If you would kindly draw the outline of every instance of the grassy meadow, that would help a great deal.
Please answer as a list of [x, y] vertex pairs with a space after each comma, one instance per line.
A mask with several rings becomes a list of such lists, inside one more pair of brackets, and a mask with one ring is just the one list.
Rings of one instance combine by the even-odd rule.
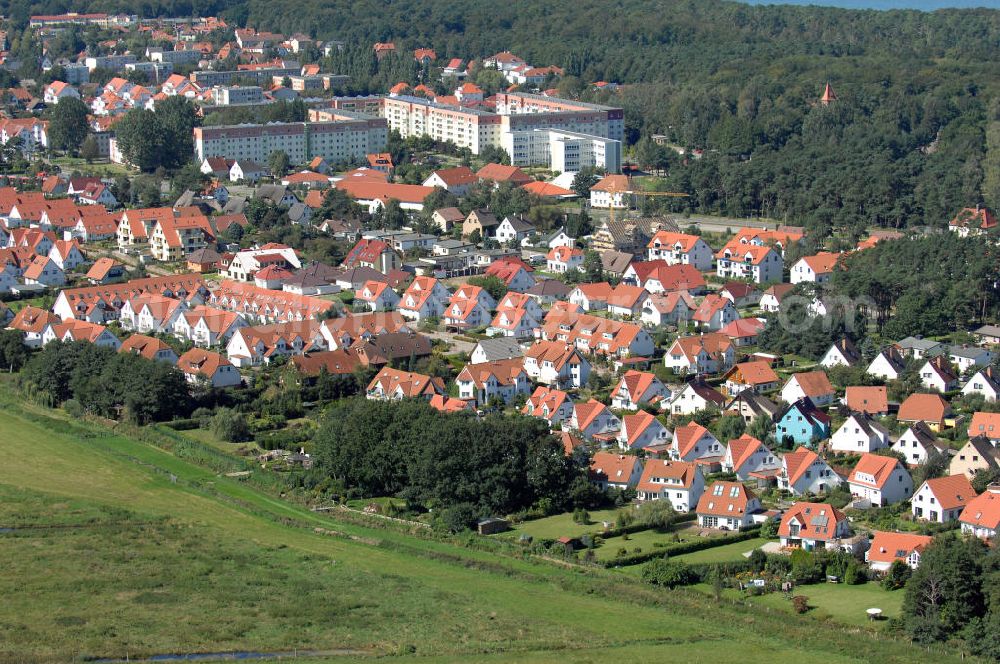
[[[0, 529], [0, 553], [7, 567], [0, 579], [0, 661], [67, 662], [93, 657], [134, 658], [164, 653], [304, 650], [326, 654], [296, 661], [343, 661], [385, 655], [428, 662], [493, 661], [542, 662], [559, 660], [661, 662], [673, 657], [750, 662], [906, 662], [925, 654], [904, 643], [872, 636], [873, 626], [853, 627], [849, 639], [840, 625], [710, 599], [696, 589], [666, 592], [614, 571], [587, 570], [472, 549], [395, 530], [376, 530], [312, 512], [97, 425], [71, 423], [60, 413], [18, 402], [0, 388]], [[936, 659], [945, 663], [958, 655], [942, 652]]]

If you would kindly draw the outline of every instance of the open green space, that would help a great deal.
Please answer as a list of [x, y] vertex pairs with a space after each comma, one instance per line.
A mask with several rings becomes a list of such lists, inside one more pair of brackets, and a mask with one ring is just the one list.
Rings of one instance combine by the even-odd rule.
[[51, 164], [59, 166], [64, 171], [76, 172], [88, 175], [104, 177], [127, 176], [134, 176], [136, 172], [123, 165], [106, 162], [101, 162], [87, 163], [85, 159], [64, 156], [50, 159]]
[[[0, 534], [0, 553], [8, 563], [0, 588], [7, 600], [0, 608], [0, 661], [66, 662], [86, 656], [118, 657], [228, 650], [280, 651], [290, 649], [330, 652], [342, 649], [420, 657], [422, 661], [605, 661], [609, 656], [656, 663], [677, 656], [734, 661], [863, 662], [910, 662], [923, 654], [902, 641], [860, 633], [845, 640], [840, 627], [718, 604], [693, 590], [663, 591], [612, 571], [584, 569], [469, 548], [399, 530], [374, 529], [314, 512], [259, 491], [250, 484], [218, 475], [163, 450], [91, 424], [72, 423], [64, 415], [25, 404], [0, 388], [3, 434], [0, 438], [0, 524], [17, 530]], [[950, 662], [950, 652], [935, 658]]]
[[557, 539], [561, 537], [579, 537], [585, 534], [598, 534], [603, 531], [603, 521], [612, 522], [616, 520], [617, 509], [591, 511], [589, 523], [583, 524], [574, 522], [572, 513], [565, 513], [542, 518], [525, 521], [515, 526], [512, 530], [518, 534], [527, 534], [536, 540]]
[[770, 541], [763, 538], [756, 538], [749, 540], [723, 545], [679, 556], [675, 559], [691, 564], [702, 563], [712, 563], [740, 561], [745, 559], [744, 555]]
[[[847, 625], [858, 626], [869, 626], [882, 623], [872, 623], [866, 613], [868, 608], [881, 608], [883, 619], [899, 618], [904, 595], [903, 591], [885, 591], [878, 583], [870, 582], [865, 584], [857, 585], [822, 583], [800, 586], [794, 589], [790, 596], [803, 595], [807, 597], [810, 609], [806, 615], [814, 619], [831, 620]], [[757, 607], [764, 607], [792, 613], [793, 609], [789, 596], [779, 592], [759, 596], [746, 599], [748, 606]], [[728, 589], [724, 591], [724, 597], [731, 599], [743, 598], [743, 594], [736, 590]], [[693, 588], [706, 593], [713, 592], [708, 584], [699, 584]]]

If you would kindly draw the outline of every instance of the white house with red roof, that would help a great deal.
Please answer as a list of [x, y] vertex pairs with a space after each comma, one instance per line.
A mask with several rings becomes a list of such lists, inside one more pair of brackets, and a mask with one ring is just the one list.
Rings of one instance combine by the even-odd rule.
[[521, 411], [524, 415], [545, 419], [553, 427], [572, 418], [574, 411], [573, 401], [567, 393], [558, 389], [542, 386], [538, 386], [527, 399]]
[[26, 284], [35, 284], [50, 287], [59, 287], [66, 284], [66, 278], [64, 270], [52, 259], [47, 256], [36, 256], [32, 261], [24, 270], [22, 277]]
[[976, 497], [976, 493], [968, 477], [964, 474], [959, 474], [925, 480], [916, 490], [911, 501], [911, 512], [916, 519], [937, 523], [947, 523], [958, 519], [967, 504]]
[[738, 438], [730, 440], [727, 445], [721, 463], [722, 471], [736, 474], [740, 480], [747, 480], [753, 477], [774, 477], [781, 469], [781, 460], [759, 440], [745, 433]]
[[880, 572], [887, 572], [896, 560], [906, 563], [911, 569], [918, 569], [921, 554], [925, 548], [931, 544], [933, 538], [929, 536], [910, 533], [879, 531], [874, 531], [869, 548], [865, 553], [865, 560], [873, 571]]
[[754, 515], [763, 511], [762, 504], [754, 492], [742, 482], [716, 481], [707, 488], [698, 501], [696, 510], [699, 526], [724, 530], [740, 530], [751, 526], [754, 522]]
[[661, 230], [656, 233], [647, 245], [648, 260], [664, 260], [668, 265], [683, 264], [691, 265], [699, 271], [705, 272], [712, 270], [713, 256], [713, 250], [702, 240], [700, 236]]
[[630, 193], [631, 187], [627, 176], [618, 174], [609, 174], [591, 187], [590, 192], [590, 202], [592, 208], [614, 208], [623, 209], [628, 207], [630, 202]]
[[779, 282], [782, 278], [783, 266], [783, 259], [781, 253], [770, 247], [751, 244], [744, 244], [734, 239], [716, 254], [716, 275], [725, 279], [748, 279], [755, 283]]
[[501, 279], [509, 290], [522, 293], [534, 286], [536, 282], [535, 279], [527, 269], [522, 265], [518, 263], [509, 261], [498, 260], [491, 263], [484, 273], [488, 276], [495, 276]]
[[613, 408], [624, 410], [637, 410], [641, 403], [657, 404], [661, 406], [670, 400], [671, 396], [670, 390], [652, 373], [628, 369], [611, 392]]
[[599, 311], [606, 310], [608, 305], [608, 301], [615, 289], [607, 282], [597, 282], [595, 283], [582, 283], [577, 285], [570, 293], [567, 299], [569, 303], [576, 305], [584, 311]]
[[831, 548], [837, 548], [837, 540], [850, 535], [850, 527], [847, 517], [841, 511], [826, 503], [800, 503], [795, 504], [784, 513], [778, 530], [781, 546], [787, 548], [801, 548], [807, 550]]
[[991, 541], [995, 541], [1000, 525], [1000, 485], [992, 484], [987, 487], [986, 491], [975, 498], [969, 501], [959, 517], [962, 533], [971, 535]]
[[664, 355], [664, 365], [678, 374], [709, 374], [724, 371], [733, 366], [735, 350], [730, 338], [718, 333], [708, 333], [694, 336], [682, 337], [676, 339]]
[[646, 411], [641, 410], [634, 413], [623, 416], [621, 428], [618, 435], [618, 443], [624, 449], [633, 450], [642, 449], [654, 445], [662, 445], [668, 443], [671, 438], [670, 431], [653, 415]]
[[52, 259], [62, 270], [71, 270], [83, 264], [86, 260], [78, 244], [75, 240], [57, 240], [48, 253], [48, 257]]
[[486, 331], [488, 335], [495, 336], [507, 336], [519, 339], [524, 339], [532, 337], [536, 329], [540, 326], [540, 322], [530, 314], [528, 310], [520, 308], [504, 308], [498, 310]]
[[565, 273], [572, 270], [577, 270], [582, 267], [584, 258], [584, 252], [580, 249], [562, 246], [558, 246], [551, 249], [546, 256], [547, 268], [550, 272], [559, 273]]
[[629, 319], [639, 318], [642, 308], [649, 294], [644, 288], [622, 283], [614, 288], [607, 301], [607, 309], [610, 314]]
[[677, 460], [694, 462], [709, 459], [717, 459], [720, 463], [726, 449], [709, 430], [693, 421], [675, 429], [669, 457]]
[[841, 485], [841, 478], [826, 462], [814, 452], [804, 447], [799, 447], [795, 451], [784, 454], [781, 460], [781, 470], [778, 476], [778, 489], [788, 491], [794, 495], [817, 494], [823, 494]]
[[901, 462], [897, 458], [865, 453], [848, 476], [848, 484], [852, 495], [869, 501], [875, 506], [885, 506], [911, 498], [913, 491], [913, 483], [909, 473]]
[[827, 406], [833, 403], [835, 395], [835, 391], [825, 371], [801, 372], [792, 375], [781, 389], [781, 399], [787, 403], [793, 403], [805, 397], [809, 397], [815, 406], [820, 407]]
[[668, 500], [676, 512], [685, 513], [695, 509], [705, 489], [703, 472], [699, 465], [683, 461], [654, 458], [647, 460], [637, 487], [637, 499], [642, 502], [660, 500]]
[[677, 291], [683, 291], [693, 295], [701, 294], [707, 286], [703, 276], [695, 267], [685, 264], [670, 265], [661, 259], [651, 261], [631, 262], [622, 273], [622, 282], [633, 285], [642, 286], [648, 293], [669, 293]]
[[611, 489], [626, 489], [634, 487], [640, 481], [643, 466], [640, 458], [632, 455], [625, 455], [599, 451], [595, 453], [590, 465], [590, 481], [602, 490]]
[[184, 374], [188, 382], [195, 383], [204, 379], [214, 387], [225, 387], [241, 385], [242, 380], [239, 370], [218, 353], [199, 348], [193, 348], [178, 357], [177, 366]]
[[400, 301], [400, 297], [396, 293], [388, 284], [376, 281], [367, 281], [363, 287], [355, 292], [355, 301], [364, 304], [367, 309], [372, 312], [381, 311], [388, 311], [396, 308]]
[[832, 277], [835, 266], [843, 255], [839, 253], [821, 252], [814, 255], [801, 257], [790, 269], [790, 283], [795, 284], [806, 282], [819, 284], [828, 282]]
[[573, 413], [568, 424], [570, 428], [580, 432], [581, 436], [588, 440], [592, 440], [596, 435], [619, 431], [621, 427], [621, 420], [602, 403], [591, 398], [586, 402], [575, 404]]
[[108, 328], [103, 325], [75, 319], [69, 319], [48, 325], [42, 335], [42, 346], [54, 341], [70, 342], [77, 341], [86, 341], [97, 346], [112, 348], [117, 351], [121, 345], [119, 340]]
[[491, 321], [488, 307], [484, 307], [477, 298], [461, 298], [457, 292], [447, 304], [443, 316], [444, 324], [466, 328], [472, 328], [488, 325]]
[[506, 404], [510, 403], [517, 394], [529, 394], [531, 390], [530, 380], [523, 367], [523, 357], [475, 364], [467, 364], [457, 376], [456, 381], [461, 399], [474, 402], [480, 406], [485, 406], [495, 399], [500, 399]]
[[47, 105], [56, 105], [62, 100], [70, 97], [79, 99], [80, 95], [76, 88], [63, 81], [55, 81], [44, 87], [43, 100]]
[[729, 337], [735, 346], [739, 347], [753, 345], [757, 342], [758, 337], [765, 326], [765, 322], [763, 319], [750, 317], [752, 318], [739, 318], [727, 324], [719, 330], [719, 333]]
[[720, 295], [714, 293], [706, 295], [690, 318], [700, 330], [717, 331], [739, 318], [739, 312], [730, 300]]
[[677, 325], [681, 322], [689, 320], [692, 314], [697, 308], [697, 302], [685, 291], [666, 293], [648, 294], [642, 303], [638, 318], [642, 323], [655, 327], [670, 325]]
[[543, 384], [563, 388], [579, 388], [586, 384], [591, 370], [591, 364], [575, 346], [558, 341], [547, 341], [539, 340], [525, 351], [524, 358], [524, 367], [530, 377]]
[[432, 317], [440, 317], [444, 312], [445, 308], [451, 297], [450, 291], [439, 281], [433, 277], [417, 276], [401, 297], [398, 307], [400, 314], [405, 318], [413, 320], [422, 320]]

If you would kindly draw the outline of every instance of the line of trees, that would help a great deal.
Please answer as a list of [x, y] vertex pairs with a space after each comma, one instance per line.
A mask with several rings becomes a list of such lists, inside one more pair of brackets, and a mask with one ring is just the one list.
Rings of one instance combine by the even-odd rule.
[[187, 416], [190, 411], [191, 401], [186, 379], [178, 369], [168, 363], [150, 360], [131, 353], [118, 353], [113, 349], [84, 342], [52, 342], [32, 356], [23, 367], [19, 380], [26, 389], [46, 398], [52, 405], [63, 405], [70, 409], [116, 419], [123, 419], [141, 424]]
[[550, 434], [544, 421], [529, 418], [495, 415], [480, 419], [459, 414], [443, 414], [434, 410], [424, 401], [382, 402], [356, 398], [336, 403], [322, 420], [313, 442], [318, 471], [365, 496], [402, 496], [416, 506], [450, 511], [452, 529], [471, 525], [477, 517], [508, 514], [535, 507], [547, 512], [571, 507], [575, 499], [585, 503], [592, 498], [584, 467], [565, 455], [561, 444]]

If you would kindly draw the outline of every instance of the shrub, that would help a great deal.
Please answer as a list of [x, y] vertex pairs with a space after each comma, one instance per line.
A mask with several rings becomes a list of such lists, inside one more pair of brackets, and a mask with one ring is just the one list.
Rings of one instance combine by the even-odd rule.
[[210, 428], [211, 432], [220, 439], [229, 442], [243, 442], [251, 439], [251, 433], [247, 422], [242, 413], [228, 408], [220, 408], [212, 418]]
[[649, 583], [670, 588], [691, 584], [696, 582], [699, 578], [682, 562], [677, 562], [664, 558], [652, 560], [645, 565], [642, 572], [642, 579]]
[[469, 503], [458, 503], [443, 510], [440, 515], [441, 524], [450, 532], [455, 533], [461, 532], [472, 527], [478, 517], [477, 511], [473, 505]]
[[905, 563], [900, 560], [894, 560], [892, 564], [881, 582], [882, 587], [887, 590], [897, 590], [903, 588], [912, 575], [912, 569]]
[[804, 614], [809, 610], [808, 601], [808, 596], [798, 595], [792, 598], [793, 609], [799, 614]]

